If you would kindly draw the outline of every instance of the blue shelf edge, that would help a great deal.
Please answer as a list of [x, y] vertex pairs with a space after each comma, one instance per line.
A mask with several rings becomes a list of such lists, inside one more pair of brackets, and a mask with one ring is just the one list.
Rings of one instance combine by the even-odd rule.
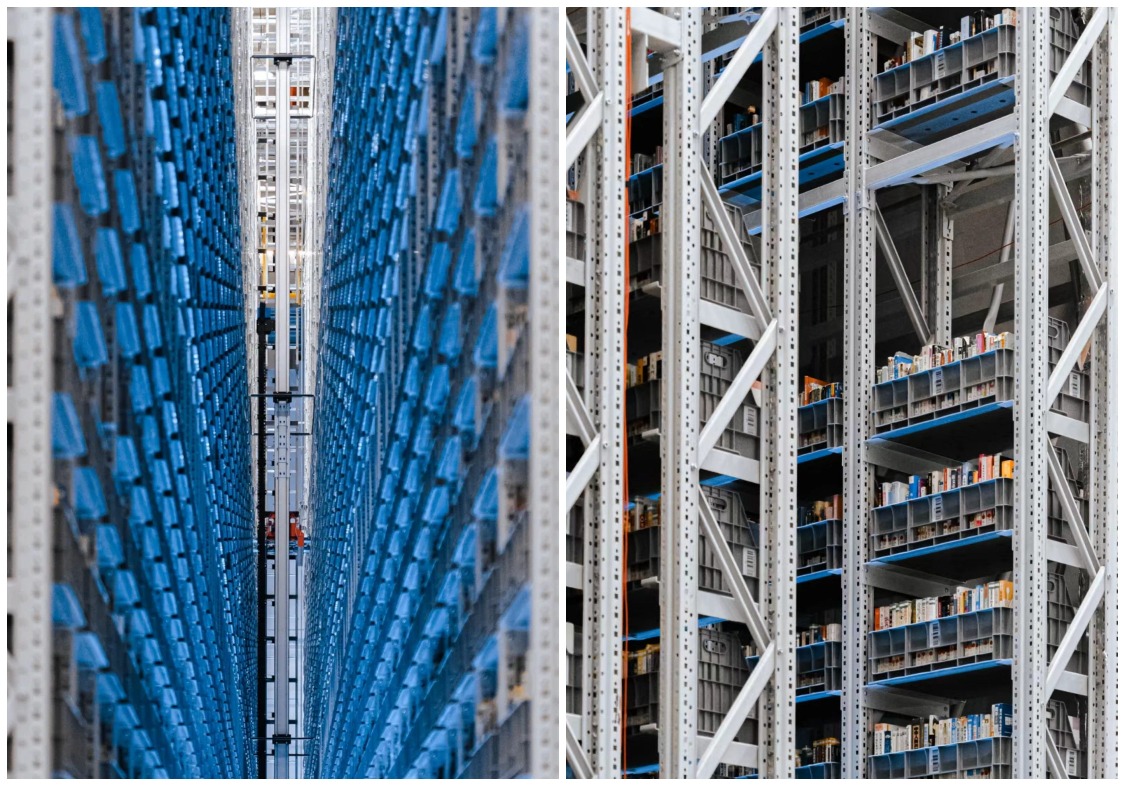
[[796, 463], [799, 465], [824, 459], [832, 455], [838, 455], [842, 454], [843, 448], [842, 447], [827, 448], [809, 453], [798, 455]]
[[997, 659], [921, 673], [868, 682], [866, 688], [890, 687], [918, 682], [926, 681], [976, 671], [1005, 668], [1010, 667], [1013, 661], [1009, 659]]
[[810, 583], [825, 580], [831, 577], [841, 577], [843, 572], [842, 569], [828, 569], [797, 576], [796, 583], [799, 584]]
[[976, 417], [1003, 409], [1012, 409], [1014, 401], [1003, 401], [983, 405], [973, 409], [944, 416], [928, 421], [881, 433], [868, 439], [867, 444], [875, 444], [881, 441], [892, 441], [916, 433], [930, 429], [940, 427], [951, 423]]
[[1002, 530], [989, 532], [963, 539], [934, 545], [918, 549], [880, 557], [870, 560], [866, 565], [878, 565], [905, 561], [915, 558], [960, 548], [968, 547], [993, 540], [1004, 538], [1011, 539], [1013, 535], [1013, 530]]
[[822, 691], [817, 693], [800, 695], [795, 697], [795, 703], [799, 704], [841, 697], [842, 691], [832, 690], [834, 691]]

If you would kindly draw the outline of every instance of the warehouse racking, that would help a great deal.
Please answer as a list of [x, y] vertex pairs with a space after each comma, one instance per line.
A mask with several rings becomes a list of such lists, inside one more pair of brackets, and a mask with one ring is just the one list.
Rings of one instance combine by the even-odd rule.
[[25, 777], [233, 777], [247, 773], [255, 711], [244, 686], [253, 674], [253, 518], [249, 487], [249, 423], [240, 319], [242, 294], [233, 127], [228, 15], [212, 9], [92, 9], [10, 12], [9, 41], [13, 72], [10, 181], [14, 283], [9, 302], [12, 335], [9, 459], [16, 493], [11, 518], [10, 683], [18, 688], [9, 729], [9, 774]]
[[548, 10], [468, 9], [340, 9], [336, 23], [335, 73], [319, 315], [313, 440], [317, 444], [355, 444], [357, 451], [318, 451], [312, 459], [310, 520], [316, 541], [333, 545], [309, 552], [308, 594], [307, 671], [321, 676], [307, 685], [307, 773], [335, 777], [497, 777], [558, 774], [557, 553], [555, 542], [557, 434], [556, 269], [531, 263], [557, 254], [557, 197], [552, 189], [558, 150], [551, 142], [557, 110], [557, 21]]
[[[1116, 419], [1112, 416], [1114, 271], [1115, 15], [1111, 9], [616, 9], [573, 8], [567, 13], [567, 486], [567, 763], [576, 776], [967, 777], [1116, 776]], [[708, 484], [738, 496], [756, 527], [755, 548], [737, 549], [716, 521]], [[731, 683], [714, 677], [706, 630], [745, 648], [747, 669]], [[659, 420], [632, 431], [638, 402], [620, 375], [652, 385], [639, 362], [659, 370]], [[735, 350], [732, 374], [705, 420], [706, 360], [714, 345]], [[718, 442], [749, 408], [758, 411], [753, 447]], [[659, 520], [659, 550], [636, 545], [636, 509]], [[874, 750], [875, 734], [895, 727], [917, 735], [904, 749]], [[701, 578], [703, 543], [717, 555], [726, 593]], [[901, 352], [901, 363], [877, 378], [876, 360]], [[957, 31], [958, 41], [923, 42], [927, 31]], [[898, 608], [893, 627], [875, 613]], [[637, 583], [636, 557], [652, 565]]]

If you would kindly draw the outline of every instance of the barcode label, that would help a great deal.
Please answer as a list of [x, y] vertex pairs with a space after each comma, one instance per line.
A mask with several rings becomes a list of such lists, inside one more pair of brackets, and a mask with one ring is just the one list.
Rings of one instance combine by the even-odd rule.
[[940, 520], [943, 516], [942, 495], [937, 495], [931, 498], [931, 520], [936, 521]]
[[1071, 749], [1067, 749], [1065, 752], [1065, 766], [1068, 777], [1078, 777], [1078, 751]]
[[932, 376], [931, 376], [934, 394], [941, 394], [944, 392], [943, 371], [940, 367], [933, 370]]
[[937, 621], [932, 621], [929, 628], [929, 644], [931, 647], [935, 647], [939, 646], [941, 640], [940, 629], [940, 623]]
[[1073, 397], [1077, 398], [1081, 398], [1082, 394], [1081, 385], [1081, 375], [1077, 372], [1072, 372], [1069, 377], [1069, 383], [1068, 394]]
[[935, 774], [939, 773], [941, 768], [940, 761], [940, 751], [937, 747], [929, 749], [928, 770], [928, 774]]
[[743, 575], [748, 577], [757, 578], [757, 550], [745, 546], [743, 549], [741, 570]]
[[944, 77], [946, 68], [946, 64], [945, 51], [939, 50], [936, 54], [934, 61], [935, 65], [935, 72], [938, 77]]
[[753, 406], [745, 406], [743, 409], [743, 433], [756, 436], [758, 429], [758, 409]]

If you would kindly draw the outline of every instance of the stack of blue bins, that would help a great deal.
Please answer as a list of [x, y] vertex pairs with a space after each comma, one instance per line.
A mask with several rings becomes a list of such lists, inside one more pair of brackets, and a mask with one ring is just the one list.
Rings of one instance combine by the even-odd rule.
[[[226, 9], [84, 9], [59, 10], [54, 17], [54, 89], [65, 119], [56, 141], [53, 280], [63, 308], [55, 324], [55, 392], [52, 428], [55, 482], [59, 490], [56, 538], [55, 622], [58, 636], [70, 636], [79, 668], [97, 672], [89, 698], [69, 710], [88, 731], [100, 772], [55, 772], [106, 777], [244, 777], [251, 771], [255, 704], [246, 686], [254, 681], [255, 588], [250, 435], [229, 18]], [[90, 558], [70, 558], [88, 543], [95, 547]]]
[[[525, 9], [341, 9], [339, 13], [314, 441], [313, 518], [317, 536], [340, 546], [310, 551], [306, 669], [320, 682], [306, 681], [306, 723], [321, 732], [308, 749], [308, 774], [323, 777], [502, 777], [528, 773], [528, 714], [523, 666], [528, 624], [526, 477], [529, 435], [527, 308], [529, 225], [526, 128], [530, 18]], [[504, 718], [488, 711], [506, 690]]]

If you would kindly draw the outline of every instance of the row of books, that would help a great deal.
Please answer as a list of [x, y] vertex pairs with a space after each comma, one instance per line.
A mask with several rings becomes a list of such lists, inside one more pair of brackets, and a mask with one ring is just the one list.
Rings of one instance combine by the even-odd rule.
[[797, 630], [797, 646], [806, 646], [823, 642], [835, 642], [842, 641], [842, 626], [838, 623], [828, 623], [821, 625], [814, 625], [802, 630]]
[[656, 381], [662, 378], [662, 351], [658, 350], [641, 357], [635, 362], [626, 364], [626, 387], [628, 388], [644, 384], [648, 382]]
[[1014, 460], [1005, 458], [998, 453], [993, 455], [982, 454], [976, 459], [955, 467], [947, 467], [941, 470], [935, 470], [923, 475], [911, 475], [907, 482], [896, 481], [882, 483], [880, 491], [880, 505], [885, 506], [999, 478], [1012, 478], [1014, 471]]
[[629, 236], [629, 242], [635, 242], [660, 233], [661, 227], [660, 215], [655, 208], [648, 208], [632, 215], [628, 218]]
[[806, 746], [796, 751], [795, 767], [800, 767], [815, 764], [840, 762], [840, 743], [837, 737], [831, 736], [813, 741], [812, 746]]
[[636, 676], [659, 672], [659, 660], [660, 644], [656, 642], [635, 650], [627, 651], [627, 671], [626, 676]]
[[932, 715], [926, 718], [916, 718], [906, 726], [884, 723], [875, 724], [872, 735], [872, 755], [880, 755], [997, 737], [1012, 737], [1012, 709], [1009, 703], [997, 703], [992, 705], [989, 712], [942, 718]]
[[808, 505], [799, 507], [798, 516], [798, 526], [816, 522], [843, 518], [842, 494], [835, 494], [829, 499], [815, 501]]
[[643, 498], [635, 498], [627, 519], [627, 531], [636, 531], [660, 526], [660, 501]]
[[888, 357], [886, 364], [877, 369], [876, 382], [881, 383], [919, 372], [936, 368], [998, 349], [1016, 347], [1013, 334], [1006, 332], [995, 334], [982, 332], [975, 335], [955, 338], [953, 347], [946, 347], [936, 344], [925, 345], [919, 354], [913, 355], [903, 352], [898, 352], [892, 357]]
[[663, 163], [663, 147], [658, 145], [653, 155], [638, 153], [634, 153], [632, 157], [632, 167], [631, 172], [636, 173], [646, 170]]
[[988, 14], [982, 10], [962, 17], [958, 30], [948, 30], [943, 26], [920, 33], [912, 32], [903, 46], [903, 53], [883, 62], [883, 71], [890, 70], [907, 62], [919, 59], [985, 31], [1001, 25], [1016, 25], [1016, 13], [1014, 9], [1003, 9], [1000, 13]]
[[834, 80], [825, 77], [823, 78], [815, 79], [805, 83], [802, 90], [802, 104], [808, 103], [819, 99], [825, 96], [843, 92], [844, 82], [843, 78]]
[[1014, 599], [1014, 586], [1011, 580], [1002, 578], [971, 587], [961, 586], [951, 595], [906, 600], [876, 608], [874, 613], [873, 630], [883, 630], [991, 608], [1012, 608]]
[[801, 406], [812, 404], [820, 401], [843, 396], [843, 382], [829, 382], [806, 376], [803, 379], [803, 387], [800, 402]]

